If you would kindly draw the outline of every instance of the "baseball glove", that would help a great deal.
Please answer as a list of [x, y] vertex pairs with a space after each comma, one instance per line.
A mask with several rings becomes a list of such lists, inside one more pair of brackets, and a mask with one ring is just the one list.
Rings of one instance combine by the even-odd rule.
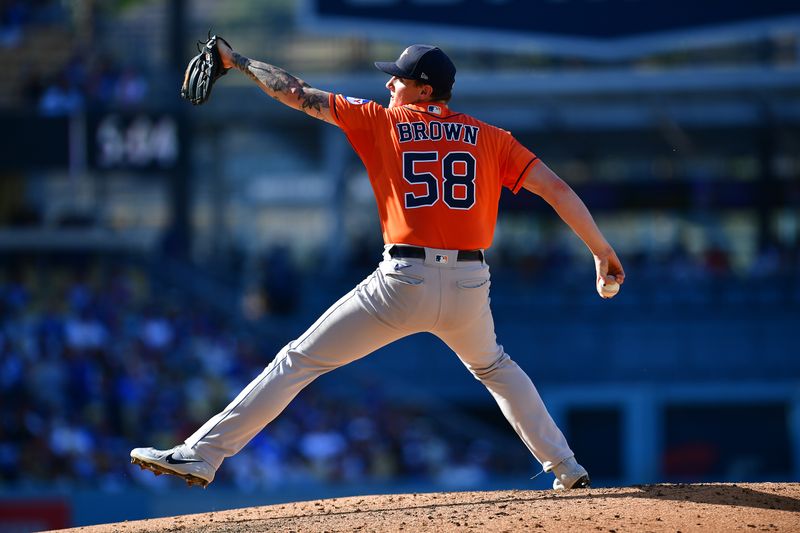
[[199, 105], [204, 103], [209, 99], [214, 83], [229, 70], [223, 67], [221, 58], [218, 49], [218, 41], [222, 41], [228, 44], [225, 40], [209, 33], [208, 40], [204, 43], [198, 40], [198, 49], [200, 53], [191, 60], [186, 69], [183, 83], [180, 93], [182, 97], [188, 100], [194, 105]]

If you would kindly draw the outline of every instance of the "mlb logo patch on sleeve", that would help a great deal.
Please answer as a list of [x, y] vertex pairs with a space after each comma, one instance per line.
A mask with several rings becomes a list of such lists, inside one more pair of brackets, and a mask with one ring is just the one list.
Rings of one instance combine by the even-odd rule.
[[347, 96], [346, 99], [349, 102], [356, 105], [362, 105], [369, 102], [371, 100], [367, 99], [351, 97]]

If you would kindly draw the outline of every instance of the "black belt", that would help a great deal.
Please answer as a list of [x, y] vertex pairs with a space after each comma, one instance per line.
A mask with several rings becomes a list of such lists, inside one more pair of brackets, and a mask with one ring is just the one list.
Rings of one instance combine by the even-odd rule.
[[[404, 258], [425, 259], [425, 249], [421, 247], [406, 245], [394, 245], [387, 251], [392, 258]], [[482, 250], [459, 250], [457, 253], [457, 261], [484, 261], [484, 255]]]

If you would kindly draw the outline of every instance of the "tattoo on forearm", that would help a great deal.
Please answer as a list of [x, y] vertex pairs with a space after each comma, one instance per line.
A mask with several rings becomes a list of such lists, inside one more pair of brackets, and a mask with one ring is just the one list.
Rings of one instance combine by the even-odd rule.
[[278, 67], [265, 63], [253, 60], [234, 52], [233, 59], [236, 68], [267, 89], [268, 94], [274, 98], [280, 100], [280, 94], [295, 96], [299, 101], [300, 109], [307, 112], [315, 111], [320, 112], [329, 106], [327, 95], [322, 91], [312, 88], [309, 84]]

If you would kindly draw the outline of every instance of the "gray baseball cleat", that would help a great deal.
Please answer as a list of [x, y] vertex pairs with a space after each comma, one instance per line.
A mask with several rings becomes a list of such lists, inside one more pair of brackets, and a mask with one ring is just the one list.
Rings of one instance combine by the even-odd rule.
[[558, 490], [585, 488], [590, 488], [590, 479], [588, 473], [585, 468], [578, 464], [573, 456], [554, 466], [552, 470], [556, 477], [553, 483], [553, 489]]
[[197, 455], [184, 444], [168, 450], [158, 450], [151, 447], [145, 448], [135, 448], [130, 452], [131, 462], [138, 465], [143, 469], [148, 469], [157, 475], [166, 474], [173, 475], [183, 478], [189, 486], [198, 485], [204, 488], [213, 481], [215, 474], [215, 468]]

